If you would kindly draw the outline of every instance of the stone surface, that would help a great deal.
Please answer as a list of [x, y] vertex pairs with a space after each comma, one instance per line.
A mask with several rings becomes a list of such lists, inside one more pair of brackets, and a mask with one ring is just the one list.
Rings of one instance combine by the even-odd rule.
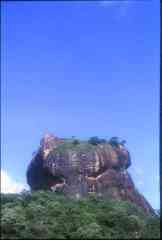
[[37, 190], [46, 189], [54, 191], [60, 191], [70, 196], [78, 198], [85, 196], [90, 193], [94, 193], [99, 196], [103, 196], [107, 198], [113, 198], [117, 199], [128, 200], [140, 206], [148, 213], [153, 213], [153, 209], [143, 196], [137, 191], [130, 175], [127, 170], [131, 163], [130, 155], [127, 149], [122, 145], [112, 146], [108, 143], [100, 144], [94, 146], [85, 142], [75, 145], [67, 139], [62, 139], [50, 134], [46, 134], [40, 143], [40, 147], [29, 165], [27, 172], [27, 181], [32, 190]]

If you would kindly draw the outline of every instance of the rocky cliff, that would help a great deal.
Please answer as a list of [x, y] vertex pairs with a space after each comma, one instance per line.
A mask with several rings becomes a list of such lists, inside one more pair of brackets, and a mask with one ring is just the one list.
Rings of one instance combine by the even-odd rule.
[[94, 194], [108, 198], [112, 198], [130, 201], [140, 206], [147, 213], [154, 213], [153, 209], [143, 196], [138, 192], [134, 184], [130, 175], [127, 170], [131, 164], [130, 154], [123, 144], [118, 143], [114, 144], [108, 142], [104, 142], [97, 144], [92, 144], [86, 141], [78, 141], [71, 139], [62, 139], [50, 134], [46, 134], [40, 143], [40, 147], [33, 157], [27, 170], [27, 181], [32, 190], [37, 190], [46, 189], [54, 191], [60, 191], [69, 196], [79, 198], [88, 194]]

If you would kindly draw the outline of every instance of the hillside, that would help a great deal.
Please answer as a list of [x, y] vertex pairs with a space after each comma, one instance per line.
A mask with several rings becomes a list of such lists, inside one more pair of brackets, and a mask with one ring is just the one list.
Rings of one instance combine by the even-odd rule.
[[149, 239], [153, 238], [155, 239], [160, 238], [160, 222], [159, 217], [145, 214], [143, 210], [130, 202], [117, 200], [106, 200], [93, 194], [88, 197], [77, 200], [66, 197], [61, 194], [48, 191], [37, 191], [32, 193], [28, 192], [25, 192], [21, 194], [1, 194], [2, 211], [1, 226], [1, 238], [4, 239], [61, 239], [128, 239], [133, 238], [142, 239], [140, 238]]

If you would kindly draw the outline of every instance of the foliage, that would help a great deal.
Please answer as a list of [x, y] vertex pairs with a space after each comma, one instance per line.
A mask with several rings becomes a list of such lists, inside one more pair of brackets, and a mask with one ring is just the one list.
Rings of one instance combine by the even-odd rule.
[[142, 235], [143, 238], [154, 239], [160, 238], [160, 232], [159, 234], [160, 224], [159, 217], [151, 216], [153, 217], [150, 217], [147, 219], [145, 227], [143, 232]]
[[160, 238], [160, 221], [158, 216], [148, 216], [139, 208], [131, 203], [125, 201], [109, 200], [105, 200], [104, 198], [91, 195], [86, 198], [82, 198], [78, 200], [65, 197], [65, 196], [48, 191], [38, 191], [34, 192], [24, 192], [21, 194], [1, 194], [2, 205], [1, 232], [1, 238], [4, 239], [61, 239], [106, 239], [153, 238]]
[[117, 147], [119, 145], [123, 145], [123, 147], [126, 143], [126, 140], [119, 141], [121, 140], [117, 137], [113, 137], [107, 142], [110, 144], [115, 147]]
[[106, 140], [104, 139], [100, 139], [99, 137], [95, 136], [93, 137], [92, 137], [88, 140], [88, 144], [89, 143], [93, 145], [96, 145], [106, 143]]
[[61, 154], [65, 154], [67, 150], [68, 151], [74, 151], [76, 152], [85, 151], [87, 152], [92, 150], [94, 146], [89, 143], [86, 141], [78, 141], [76, 138], [75, 140], [69, 141], [64, 142], [64, 143], [57, 146], [58, 147], [54, 149], [52, 153], [53, 154], [55, 155], [57, 153]]

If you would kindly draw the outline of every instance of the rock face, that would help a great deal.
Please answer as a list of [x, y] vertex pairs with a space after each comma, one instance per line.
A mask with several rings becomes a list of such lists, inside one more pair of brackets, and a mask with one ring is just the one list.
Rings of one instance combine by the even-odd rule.
[[40, 143], [40, 147], [30, 163], [27, 172], [27, 181], [32, 190], [37, 190], [46, 189], [54, 191], [60, 191], [66, 194], [77, 198], [85, 196], [90, 193], [94, 193], [105, 198], [112, 198], [124, 200], [128, 200], [140, 206], [147, 213], [154, 213], [153, 209], [142, 195], [137, 191], [130, 175], [127, 170], [131, 163], [130, 155], [128, 151], [124, 146], [120, 144], [113, 146], [109, 143], [105, 143], [96, 145], [89, 144], [88, 142], [83, 141], [78, 144], [74, 144], [74, 141], [66, 139], [61, 139], [50, 134], [46, 134]]

